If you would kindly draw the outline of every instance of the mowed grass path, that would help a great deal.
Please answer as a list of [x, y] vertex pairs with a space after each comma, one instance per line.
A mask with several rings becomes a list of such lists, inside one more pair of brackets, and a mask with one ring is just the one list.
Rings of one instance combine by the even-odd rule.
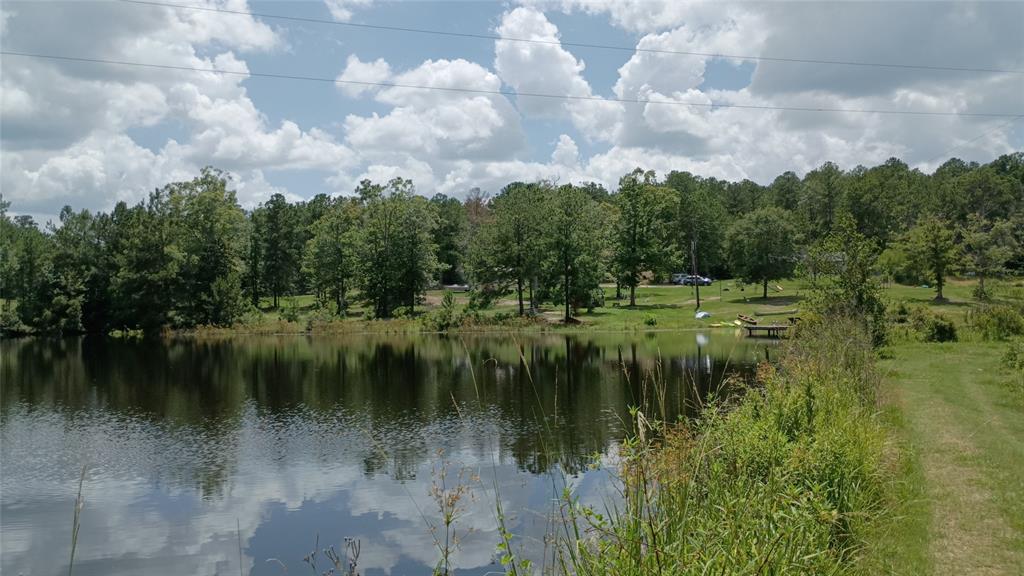
[[886, 393], [897, 407], [903, 444], [911, 450], [906, 481], [901, 524], [886, 547], [892, 555], [886, 560], [886, 572], [908, 574], [1024, 574], [1024, 400], [1006, 384], [1012, 376], [1000, 365], [1005, 344], [961, 342], [941, 344], [905, 344], [894, 347], [892, 358], [881, 362], [886, 379]]

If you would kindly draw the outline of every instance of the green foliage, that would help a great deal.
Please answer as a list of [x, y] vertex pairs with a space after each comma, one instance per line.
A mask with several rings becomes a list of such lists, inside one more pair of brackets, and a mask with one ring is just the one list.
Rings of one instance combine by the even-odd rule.
[[466, 213], [461, 202], [457, 199], [448, 197], [443, 194], [438, 194], [429, 200], [438, 218], [438, 223], [433, 233], [433, 241], [437, 248], [437, 256], [440, 266], [440, 283], [446, 285], [465, 283], [465, 261], [468, 226], [468, 221]]
[[416, 195], [411, 181], [396, 178], [389, 182], [384, 194], [368, 193], [357, 237], [357, 253], [360, 264], [358, 280], [360, 291], [372, 307], [375, 318], [390, 318], [400, 306], [410, 315], [440, 268], [433, 239], [433, 232], [437, 224], [436, 216], [427, 199]]
[[644, 271], [663, 269], [670, 258], [672, 242], [670, 235], [673, 209], [671, 190], [655, 186], [655, 174], [637, 169], [620, 179], [618, 194], [614, 195], [617, 217], [614, 221], [613, 232], [615, 241], [612, 261], [615, 274], [622, 284], [630, 289], [630, 305], [635, 306], [635, 292]]
[[[0, 197], [0, 302], [21, 328], [34, 332], [105, 332], [121, 330], [155, 333], [167, 327], [187, 328], [199, 324], [229, 325], [245, 313], [244, 296], [256, 307], [267, 294], [275, 307], [282, 296], [313, 293], [319, 306], [345, 316], [351, 293], [370, 304], [374, 319], [414, 313], [427, 288], [439, 282], [471, 284], [471, 310], [481, 310], [512, 291], [521, 314], [535, 316], [543, 301], [565, 307], [565, 317], [603, 305], [602, 281], [630, 288], [632, 303], [637, 284], [662, 282], [670, 273], [688, 271], [761, 284], [764, 295], [771, 281], [789, 276], [798, 260], [815, 283], [813, 266], [828, 267], [828, 252], [843, 253], [839, 238], [852, 238], [847, 220], [852, 220], [857, 242], [879, 253], [876, 270], [888, 281], [934, 285], [941, 299], [948, 274], [958, 271], [977, 278], [977, 299], [998, 301], [1017, 288], [996, 279], [1024, 271], [1024, 153], [1013, 153], [985, 165], [951, 160], [928, 176], [893, 158], [879, 166], [842, 171], [829, 162], [801, 178], [786, 172], [767, 187], [747, 180], [732, 182], [674, 171], [661, 180], [639, 168], [624, 176], [613, 195], [595, 183], [558, 187], [549, 182], [511, 183], [491, 200], [479, 189], [471, 189], [463, 202], [439, 194], [429, 201], [416, 195], [411, 182], [398, 178], [386, 184], [362, 181], [352, 199], [333, 199], [323, 193], [298, 203], [277, 194], [246, 215], [239, 207], [225, 174], [207, 167], [193, 180], [166, 185], [135, 206], [119, 202], [110, 213], [62, 210], [59, 222], [42, 228], [26, 216], [10, 216], [10, 205]], [[850, 303], [874, 323], [879, 309], [866, 304], [875, 287], [859, 264], [849, 275], [844, 269], [822, 273], [827, 287], [816, 286], [830, 301]], [[864, 279], [864, 291], [849, 290]]]
[[657, 317], [650, 314], [644, 316], [643, 324], [647, 326], [653, 327], [657, 325]]
[[509, 284], [515, 287], [520, 315], [525, 314], [524, 294], [540, 276], [546, 230], [546, 220], [549, 215], [548, 207], [552, 193], [549, 186], [543, 183], [532, 184], [512, 183], [504, 188], [491, 204], [489, 213], [483, 221], [474, 240], [470, 254], [473, 279], [483, 292], [501, 292]]
[[753, 211], [734, 223], [728, 230], [726, 241], [730, 264], [739, 277], [745, 282], [763, 284], [763, 297], [767, 297], [768, 282], [790, 276], [795, 269], [796, 259], [797, 232], [792, 222], [792, 216], [784, 210], [772, 206]]
[[298, 321], [301, 313], [301, 308], [294, 298], [289, 298], [284, 306], [281, 307], [279, 315], [281, 320], [294, 323]]
[[1018, 309], [1010, 305], [1000, 304], [989, 304], [980, 306], [970, 311], [967, 316], [967, 323], [986, 340], [1002, 341], [1017, 336], [1024, 335], [1024, 317]]
[[802, 266], [805, 278], [811, 290], [809, 301], [810, 307], [816, 312], [827, 317], [844, 317], [855, 318], [862, 322], [877, 346], [885, 341], [885, 306], [881, 299], [881, 288], [874, 277], [877, 248], [875, 243], [859, 232], [851, 215], [844, 213], [839, 215], [835, 230], [810, 249]]
[[619, 472], [623, 502], [607, 514], [570, 499], [570, 531], [575, 537], [564, 543], [569, 572], [581, 574], [830, 574], [845, 570], [873, 521], [880, 516], [889, 473], [884, 461], [885, 435], [876, 415], [874, 396], [876, 381], [870, 337], [856, 323], [839, 320], [810, 328], [787, 353], [778, 370], [762, 370], [759, 387], [748, 391], [736, 406], [708, 406], [701, 420], [678, 429], [651, 422], [640, 411], [633, 412], [634, 436], [624, 444]]
[[566, 185], [556, 190], [550, 205], [550, 215], [545, 233], [544, 266], [553, 301], [564, 305], [564, 322], [571, 322], [571, 309], [582, 307], [591, 308], [595, 305], [594, 294], [604, 276], [604, 268], [606, 241], [606, 214], [584, 189]]
[[310, 280], [311, 287], [317, 296], [320, 303], [333, 302], [338, 315], [344, 316], [348, 306], [347, 294], [350, 288], [355, 282], [358, 271], [357, 252], [358, 241], [359, 205], [352, 201], [342, 200], [327, 208], [323, 215], [312, 225], [312, 236], [306, 244], [303, 267]]
[[1010, 340], [1003, 358], [1003, 362], [1005, 366], [1014, 371], [1020, 372], [1024, 377], [1024, 339], [1018, 339]]
[[429, 330], [439, 332], [446, 332], [460, 325], [462, 319], [457, 309], [454, 294], [450, 291], [445, 291], [440, 304], [438, 308], [425, 315], [422, 320], [424, 326]]
[[290, 205], [282, 194], [275, 194], [258, 210], [259, 214], [256, 218], [259, 224], [257, 240], [259, 244], [260, 253], [259, 286], [269, 291], [273, 298], [274, 307], [278, 306], [280, 296], [290, 293], [301, 263], [302, 240], [298, 226], [299, 216], [294, 206]]
[[227, 189], [227, 178], [223, 173], [206, 167], [200, 176], [191, 181], [171, 184], [167, 188], [167, 196], [171, 205], [175, 251], [179, 258], [176, 282], [178, 297], [174, 303], [179, 323], [188, 326], [209, 324], [223, 326], [232, 324], [242, 313], [245, 307], [241, 290], [242, 258], [244, 251], [245, 216], [238, 204], [234, 192]]
[[916, 268], [927, 271], [936, 291], [936, 301], [944, 300], [943, 290], [948, 272], [955, 260], [956, 248], [953, 231], [948, 223], [933, 215], [925, 215], [920, 218], [917, 224], [904, 235], [903, 246], [910, 260]]
[[918, 306], [911, 311], [908, 318], [909, 325], [920, 340], [927, 342], [941, 342], [956, 341], [958, 335], [955, 323], [945, 315], [934, 311], [924, 306]]
[[679, 244], [675, 256], [679, 258], [677, 270], [691, 270], [696, 264], [696, 273], [705, 274], [709, 271], [717, 271], [723, 269], [723, 245], [725, 233], [725, 207], [715, 185], [717, 181], [698, 178], [687, 172], [679, 172], [673, 171], [666, 176], [664, 184], [674, 190], [678, 197], [677, 212], [674, 219], [673, 232]]
[[990, 296], [985, 285], [985, 279], [1005, 273], [1005, 266], [1019, 247], [1012, 224], [1005, 220], [992, 222], [975, 213], [968, 215], [966, 225], [961, 228], [963, 260], [962, 267], [965, 272], [974, 275], [980, 280], [974, 295], [978, 300], [988, 300]]

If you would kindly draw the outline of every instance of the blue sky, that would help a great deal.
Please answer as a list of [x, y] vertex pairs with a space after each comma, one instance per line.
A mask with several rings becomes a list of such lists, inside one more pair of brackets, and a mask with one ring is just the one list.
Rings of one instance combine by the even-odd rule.
[[[598, 181], [614, 189], [620, 175], [638, 166], [663, 174], [672, 169], [765, 183], [786, 169], [802, 173], [833, 160], [846, 169], [896, 156], [925, 171], [933, 170], [943, 153], [981, 162], [1024, 147], [1024, 122], [1007, 125], [1007, 118], [792, 112], [685, 106], [692, 102], [936, 112], [1023, 114], [1024, 74], [782, 63], [566, 46], [559, 42], [762, 56], [1024, 70], [1024, 4], [927, 2], [686, 3], [658, 0], [627, 2], [528, 0], [521, 2], [446, 2], [178, 0], [193, 6], [343, 22], [540, 39], [548, 44], [451, 37], [117, 2], [4, 2], [2, 48], [11, 51], [328, 78], [596, 97], [582, 101], [390, 89], [357, 89], [333, 84], [64, 62], [5, 55], [0, 62], [0, 144], [3, 192], [18, 212], [52, 216], [63, 204], [107, 210], [118, 200], [135, 201], [166, 182], [190, 177], [206, 164], [229, 170], [244, 205], [251, 206], [280, 191], [293, 198], [349, 193], [360, 178], [412, 177], [421, 193], [461, 196], [474, 186], [493, 192], [511, 180]], [[678, 105], [624, 104], [615, 98], [677, 101]]]

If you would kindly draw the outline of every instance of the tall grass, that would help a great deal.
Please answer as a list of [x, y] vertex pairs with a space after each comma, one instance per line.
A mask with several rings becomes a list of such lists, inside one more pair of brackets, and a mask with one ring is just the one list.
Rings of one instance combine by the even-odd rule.
[[710, 404], [699, 421], [685, 426], [652, 423], [639, 411], [633, 411], [633, 437], [624, 443], [618, 477], [623, 501], [603, 514], [568, 497], [566, 519], [571, 528], [563, 542], [564, 572], [576, 574], [640, 575], [661, 574], [834, 574], [847, 572], [853, 564], [865, 526], [882, 511], [886, 469], [883, 459], [885, 435], [874, 411], [874, 357], [869, 336], [853, 322], [832, 322], [803, 327], [777, 367], [761, 366], [757, 384], [734, 405]]

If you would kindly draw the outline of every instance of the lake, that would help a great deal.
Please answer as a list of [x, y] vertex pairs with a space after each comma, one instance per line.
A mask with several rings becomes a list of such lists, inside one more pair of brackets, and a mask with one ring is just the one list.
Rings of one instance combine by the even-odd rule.
[[363, 574], [429, 574], [440, 556], [429, 527], [440, 518], [431, 487], [465, 485], [454, 530], [460, 542], [452, 561], [460, 574], [499, 573], [495, 503], [500, 498], [516, 549], [540, 562], [562, 488], [571, 487], [583, 502], [600, 505], [616, 498], [608, 470], [614, 467], [616, 447], [629, 425], [629, 406], [640, 406], [651, 419], [694, 415], [709, 392], [728, 393], [729, 380], [748, 378], [768, 350], [729, 331], [569, 335], [465, 336], [275, 336], [139, 341], [96, 338], [0, 340], [0, 573], [44, 575], [67, 574], [75, 502], [83, 467], [81, 526], [73, 573], [81, 575], [285, 574], [309, 572], [303, 560], [319, 540], [321, 548], [352, 538], [360, 541], [359, 571]]

